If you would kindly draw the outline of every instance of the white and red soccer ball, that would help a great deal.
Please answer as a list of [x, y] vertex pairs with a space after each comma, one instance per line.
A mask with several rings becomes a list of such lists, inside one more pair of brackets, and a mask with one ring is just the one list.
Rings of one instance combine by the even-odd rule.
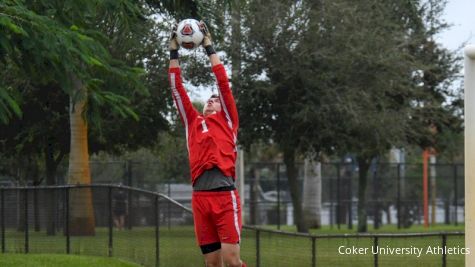
[[187, 49], [194, 49], [198, 47], [202, 43], [204, 36], [200, 28], [200, 22], [194, 19], [185, 19], [180, 22], [177, 27], [177, 41], [180, 46]]

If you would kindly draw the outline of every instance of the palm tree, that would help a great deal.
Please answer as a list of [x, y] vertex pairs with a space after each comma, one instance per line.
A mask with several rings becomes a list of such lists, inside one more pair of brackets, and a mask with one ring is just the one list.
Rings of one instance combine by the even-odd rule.
[[[132, 49], [141, 43], [131, 36], [137, 35], [142, 37], [143, 31], [151, 30], [143, 27], [146, 16], [158, 11], [165, 11], [169, 13], [184, 16], [188, 14], [196, 15], [199, 7], [194, 2], [168, 1], [162, 1], [158, 5], [152, 1], [127, 1], [126, 5], [116, 7], [124, 10], [113, 10], [109, 8], [96, 8], [101, 11], [97, 16], [97, 23], [102, 32], [106, 33], [108, 37], [124, 45], [120, 49], [109, 47], [109, 51], [116, 55], [127, 54], [127, 49]], [[72, 87], [70, 109], [71, 147], [69, 156], [68, 183], [86, 185], [91, 184], [91, 178], [89, 164], [88, 137], [88, 122], [86, 118], [86, 110], [88, 106], [88, 94], [96, 93], [95, 98], [100, 97], [114, 109], [118, 110], [126, 116], [137, 116], [128, 107], [127, 101], [113, 94], [109, 94], [105, 97], [97, 94], [99, 92], [90, 92], [84, 81], [72, 75], [73, 86]], [[94, 213], [91, 188], [82, 188], [71, 192], [71, 221], [70, 234], [75, 235], [93, 235], [95, 226]], [[137, 78], [137, 73], [132, 70], [128, 77], [137, 83], [141, 83]], [[124, 66], [126, 74], [131, 70]], [[118, 18], [116, 14], [124, 15]], [[93, 29], [97, 25], [90, 25]], [[129, 82], [127, 78], [123, 82]], [[122, 58], [123, 62], [127, 60]]]
[[[68, 178], [68, 184], [91, 184], [87, 131], [89, 110], [90, 100], [94, 99], [102, 105], [108, 105], [114, 110], [125, 116], [138, 117], [128, 106], [128, 100], [100, 87], [108, 81], [115, 80], [115, 85], [128, 84], [128, 88], [138, 89], [143, 85], [137, 70], [127, 66], [124, 59], [119, 57], [128, 54], [127, 50], [142, 44], [142, 39], [134, 38], [137, 32], [143, 31], [144, 22], [150, 19], [153, 13], [166, 12], [178, 17], [197, 16], [200, 6], [194, 2], [173, 0], [156, 2], [151, 0], [134, 1], [124, 0], [116, 5], [111, 5], [102, 1], [81, 0], [68, 2], [69, 8], [64, 8], [64, 2], [46, 1], [26, 3], [10, 0], [0, 2], [0, 44], [0, 66], [6, 69], [5, 63], [10, 64], [32, 80], [47, 83], [56, 83], [70, 95], [70, 126], [71, 130]], [[94, 234], [94, 220], [92, 193], [89, 188], [71, 191], [71, 234], [84, 235]], [[12, 84], [0, 85], [0, 120], [6, 122], [13, 115], [21, 116], [20, 108], [13, 96], [16, 88]], [[111, 51], [118, 43], [122, 50], [113, 57]], [[43, 14], [45, 10], [57, 12], [53, 14]], [[22, 63], [22, 58], [36, 59]], [[24, 43], [18, 40], [29, 40]]]
[[[68, 184], [81, 184], [86, 185], [91, 184], [91, 179], [89, 163], [87, 122], [84, 117], [84, 113], [87, 102], [86, 101], [87, 92], [81, 81], [75, 79], [74, 85], [74, 89], [78, 95], [83, 95], [75, 101], [71, 98], [69, 111], [70, 115], [70, 148], [68, 174]], [[91, 188], [79, 188], [72, 190], [70, 198], [71, 220], [70, 235], [95, 235], [95, 223]]]
[[[112, 6], [100, 1], [81, 0], [67, 3], [75, 7], [63, 8], [64, 2], [51, 1], [31, 2], [26, 3], [10, 0], [0, 2], [0, 44], [0, 62], [2, 69], [11, 68], [30, 80], [32, 84], [59, 84], [59, 87], [70, 95], [70, 125], [71, 129], [68, 182], [72, 184], [91, 184], [89, 166], [86, 111], [89, 96], [102, 104], [107, 104], [124, 116], [138, 117], [128, 107], [128, 100], [101, 88], [106, 80], [114, 80], [135, 89], [142, 88], [138, 70], [128, 67], [123, 61], [113, 58], [109, 51], [112, 37], [99, 30], [112, 20], [116, 24], [106, 25], [114, 28], [116, 34], [135, 41], [131, 36], [135, 25], [142, 25], [144, 21], [142, 11], [143, 5], [134, 1], [123, 1], [119, 4]], [[72, 191], [71, 200], [71, 234], [94, 234], [94, 218], [91, 189]], [[15, 95], [15, 80], [5, 85], [0, 85], [0, 120], [5, 122], [14, 114], [21, 115], [18, 104], [11, 95]], [[53, 15], [49, 13], [44, 14], [45, 10], [57, 12]]]

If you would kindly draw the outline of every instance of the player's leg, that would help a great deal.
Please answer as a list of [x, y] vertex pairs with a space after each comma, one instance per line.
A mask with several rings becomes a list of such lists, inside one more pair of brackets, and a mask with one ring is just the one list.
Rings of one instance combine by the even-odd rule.
[[247, 266], [240, 260], [240, 240], [242, 224], [241, 217], [241, 212], [239, 196], [236, 190], [224, 193], [219, 197], [219, 201], [217, 202], [221, 204], [221, 209], [215, 221], [220, 240], [221, 240], [221, 255], [226, 266], [233, 267], [238, 267]]
[[207, 203], [207, 194], [198, 192], [193, 192], [192, 201], [193, 216], [194, 222], [195, 234], [197, 242], [200, 247], [202, 253], [204, 257], [206, 263], [206, 267], [223, 267], [221, 252], [221, 245], [218, 234], [216, 230], [212, 221], [209, 216], [209, 207]]
[[223, 259], [221, 253], [221, 243], [217, 242], [218, 243], [214, 243], [200, 246], [201, 249], [205, 259], [206, 267], [223, 267]]
[[223, 259], [225, 263], [228, 267], [245, 267], [245, 264], [241, 261], [240, 256], [240, 245], [238, 244], [222, 243], [221, 246], [221, 252]]

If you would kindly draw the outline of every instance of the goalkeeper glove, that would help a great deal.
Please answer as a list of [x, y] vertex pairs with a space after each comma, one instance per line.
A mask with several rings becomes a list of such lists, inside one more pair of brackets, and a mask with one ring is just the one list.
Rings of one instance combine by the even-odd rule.
[[209, 56], [216, 53], [213, 47], [212, 43], [211, 34], [209, 31], [207, 26], [204, 21], [200, 21], [200, 29], [202, 32], [204, 36], [202, 43], [203, 48], [204, 47], [207, 54]]
[[174, 59], [178, 59], [178, 53], [179, 45], [177, 39], [177, 33], [176, 35], [177, 26], [175, 23], [170, 34], [169, 43], [170, 60]]

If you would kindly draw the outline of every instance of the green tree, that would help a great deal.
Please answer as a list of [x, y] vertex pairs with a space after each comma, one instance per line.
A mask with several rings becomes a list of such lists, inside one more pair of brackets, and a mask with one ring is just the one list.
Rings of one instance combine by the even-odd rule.
[[[90, 183], [88, 160], [87, 125], [83, 116], [88, 101], [111, 106], [113, 110], [124, 117], [137, 115], [128, 107], [129, 100], [105, 89], [108, 81], [116, 81], [113, 85], [122, 84], [122, 88], [134, 88], [140, 90], [143, 86], [139, 79], [139, 71], [115, 57], [110, 48], [114, 41], [114, 46], [139, 44], [142, 39], [133, 34], [126, 34], [141, 29], [136, 25], [141, 25], [147, 19], [142, 13], [143, 5], [126, 1], [77, 1], [55, 2], [45, 0], [32, 3], [26, 6], [16, 1], [8, 1], [5, 6], [7, 16], [2, 17], [2, 21], [16, 31], [9, 35], [3, 43], [6, 61], [29, 75], [36, 84], [57, 86], [71, 95], [70, 106], [71, 140], [69, 183]], [[72, 197], [72, 234], [92, 234], [94, 230], [91, 193], [85, 190], [83, 194]], [[36, 19], [44, 24], [30, 24], [31, 20], [23, 17]], [[109, 29], [108, 34], [99, 30]], [[50, 56], [44, 58], [44, 54]]]
[[[2, 64], [5, 68], [14, 70], [23, 77], [27, 77], [31, 80], [43, 85], [53, 82], [60, 84], [61, 89], [68, 92], [74, 87], [69, 75], [74, 72], [77, 77], [85, 78], [90, 71], [90, 67], [102, 65], [101, 61], [107, 57], [105, 51], [100, 44], [74, 24], [65, 25], [59, 21], [63, 18], [54, 19], [54, 9], [42, 2], [29, 3], [32, 5], [27, 7], [22, 1], [3, 1], [1, 5], [1, 16], [0, 20], [2, 24], [1, 47]], [[17, 84], [16, 79], [2, 79], [11, 83], [1, 85], [2, 95], [5, 87], [17, 92], [17, 89], [12, 86]], [[3, 121], [9, 118], [8, 107], [1, 109]], [[10, 100], [10, 108], [19, 114], [14, 103]], [[89, 220], [92, 227], [87, 228], [88, 232], [93, 232], [93, 220]], [[48, 14], [39, 14], [31, 9], [35, 8]], [[4, 95], [2, 100], [7, 99]], [[66, 5], [71, 4], [69, 1]]]
[[267, 142], [271, 140], [278, 145], [283, 154], [292, 201], [294, 208], [294, 215], [298, 230], [305, 233], [307, 229], [303, 215], [301, 201], [300, 186], [297, 180], [296, 156], [305, 141], [302, 137], [305, 135], [302, 122], [298, 117], [301, 110], [300, 102], [307, 97], [306, 90], [310, 90], [304, 86], [304, 76], [301, 65], [305, 51], [300, 48], [301, 42], [310, 14], [308, 10], [308, 3], [304, 1], [271, 1], [265, 3], [261, 1], [253, 1], [242, 11], [244, 32], [242, 38], [245, 45], [242, 56], [243, 66], [241, 84], [243, 90], [237, 91], [238, 104], [240, 111], [241, 123], [240, 142], [248, 148], [251, 144], [261, 140]]
[[[350, 3], [346, 1], [339, 1], [340, 6], [334, 12], [345, 18], [340, 21], [333, 20], [339, 16], [332, 16], [327, 22], [339, 28], [328, 36], [330, 42], [334, 44], [330, 49], [339, 56], [328, 65], [332, 72], [337, 74], [334, 83], [333, 111], [339, 119], [337, 125], [326, 123], [326, 127], [337, 134], [341, 139], [333, 141], [340, 153], [350, 152], [355, 153], [358, 166], [358, 232], [365, 232], [367, 228], [367, 218], [366, 193], [368, 172], [372, 159], [388, 151], [391, 146], [405, 141], [408, 119], [407, 115], [410, 109], [409, 99], [404, 96], [410, 95], [411, 89], [410, 79], [408, 75], [416, 64], [415, 59], [402, 49], [407, 41], [405, 37], [403, 26], [399, 20], [392, 15], [392, 7], [381, 3], [372, 2]], [[373, 14], [368, 17], [368, 10]]]
[[[356, 153], [359, 168], [358, 215], [359, 220], [358, 231], [366, 231], [366, 198], [367, 176], [371, 160], [387, 152], [391, 146], [400, 146], [411, 142], [429, 131], [425, 125], [413, 123], [419, 116], [420, 104], [431, 98], [430, 93], [421, 88], [415, 80], [418, 72], [446, 64], [449, 68], [453, 62], [445, 60], [438, 61], [425, 61], [411, 50], [429, 38], [419, 33], [414, 28], [423, 27], [427, 19], [420, 10], [424, 7], [415, 2], [397, 2], [385, 3], [377, 1], [357, 2], [343, 0], [339, 1], [274, 1], [268, 2], [252, 1], [245, 11], [244, 28], [247, 35], [243, 37], [246, 50], [244, 54], [243, 89], [238, 95], [242, 121], [241, 141], [248, 145], [259, 139], [271, 140], [279, 145], [283, 153], [297, 224], [298, 231], [307, 231], [300, 205], [300, 189], [296, 177], [295, 159], [297, 154], [306, 154], [310, 151], [320, 151], [330, 154]], [[446, 76], [435, 83], [440, 85], [451, 76], [449, 71]], [[438, 111], [445, 110], [437, 103]]]
[[58, 81], [64, 90], [68, 90], [72, 87], [70, 81], [63, 76], [66, 70], [82, 75], [86, 72], [84, 66], [88, 66], [97, 61], [97, 43], [75, 27], [65, 27], [49, 16], [40, 15], [29, 9], [24, 2], [11, 0], [7, 0], [0, 3], [0, 56], [0, 65], [2, 70], [7, 70], [10, 74], [2, 77], [0, 87], [0, 119], [6, 123], [14, 113], [20, 117], [21, 111], [15, 97], [16, 87], [22, 83], [22, 79], [38, 81], [44, 83], [51, 81]]
[[[436, 138], [431, 131], [431, 125], [442, 125], [448, 129], [456, 130], [459, 126], [456, 114], [453, 110], [458, 107], [451, 105], [443, 107], [448, 95], [443, 93], [457, 71], [456, 61], [447, 51], [441, 48], [431, 49], [426, 47], [435, 45], [431, 40], [436, 31], [426, 26], [432, 19], [426, 15], [426, 9], [439, 8], [439, 13], [444, 9], [440, 6], [432, 7], [431, 1], [424, 4], [415, 1], [404, 3], [378, 3], [366, 2], [351, 5], [355, 17], [345, 17], [344, 23], [339, 22], [340, 27], [350, 29], [359, 28], [359, 32], [349, 36], [345, 34], [338, 39], [334, 40], [334, 44], [344, 44], [345, 39], [353, 44], [350, 50], [335, 46], [340, 53], [341, 64], [334, 65], [346, 73], [338, 78], [338, 85], [348, 89], [334, 101], [347, 109], [336, 110], [345, 121], [342, 128], [334, 129], [345, 136], [336, 143], [340, 145], [339, 151], [355, 152], [359, 167], [358, 190], [358, 232], [367, 231], [366, 193], [368, 169], [372, 160], [385, 154], [391, 146], [398, 146], [417, 143], [422, 146], [435, 143]], [[377, 15], [363, 19], [368, 9], [372, 9]], [[439, 31], [445, 27], [439, 24]], [[427, 57], [427, 49], [432, 56]]]
[[[47, 88], [28, 86], [19, 89], [22, 95], [20, 102], [23, 108], [23, 116], [20, 118], [12, 118], [8, 124], [0, 125], [0, 154], [16, 162], [23, 162], [26, 158], [30, 164], [24, 165], [26, 169], [33, 166], [33, 169], [42, 170], [25, 177], [31, 181], [25, 181], [25, 184], [39, 185], [44, 182], [48, 185], [52, 185], [56, 184], [56, 174], [58, 166], [69, 151], [69, 128], [64, 126], [68, 124], [67, 107], [68, 95], [59, 88]], [[56, 199], [53, 191], [51, 194], [47, 194], [47, 202], [45, 206], [48, 213], [47, 234], [55, 234], [55, 223], [54, 216]]]

